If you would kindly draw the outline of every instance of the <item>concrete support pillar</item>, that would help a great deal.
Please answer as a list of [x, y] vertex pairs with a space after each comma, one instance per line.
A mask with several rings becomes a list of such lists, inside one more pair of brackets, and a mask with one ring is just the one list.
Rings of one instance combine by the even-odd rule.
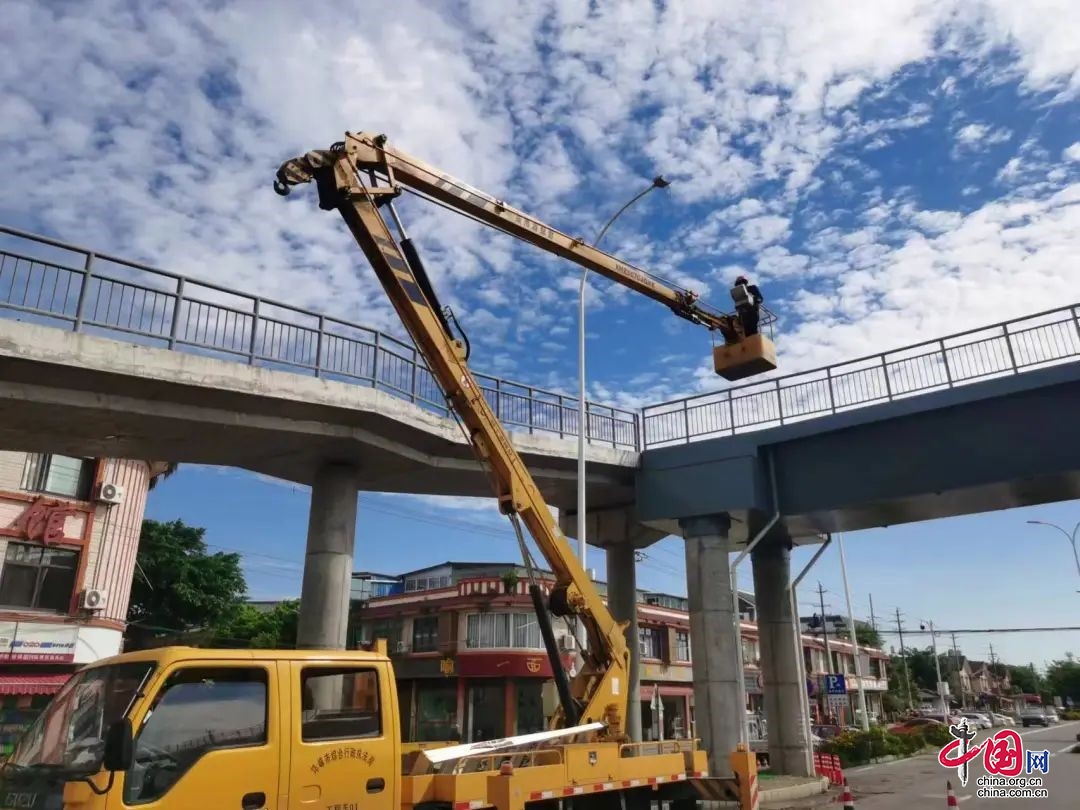
[[312, 483], [307, 543], [298, 621], [297, 646], [302, 649], [341, 649], [346, 648], [350, 590], [356, 525], [358, 488], [356, 470], [351, 464], [325, 464], [316, 474]]
[[616, 621], [630, 621], [626, 634], [630, 657], [627, 689], [628, 695], [626, 730], [632, 741], [642, 742], [642, 724], [640, 686], [640, 647], [638, 639], [638, 623], [636, 593], [635, 549], [628, 543], [605, 547], [607, 569], [608, 607]]
[[761, 654], [764, 710], [767, 724], [770, 764], [774, 773], [801, 776], [813, 776], [811, 750], [807, 747], [804, 727], [807, 722], [803, 697], [807, 686], [799, 677], [800, 670], [797, 656], [802, 656], [801, 637], [793, 619], [788, 589], [790, 578], [790, 550], [786, 540], [764, 539], [751, 553]]
[[730, 529], [730, 517], [724, 514], [714, 516], [680, 519], [686, 543], [686, 562], [695, 706], [696, 733], [707, 749], [710, 776], [732, 777], [729, 755], [739, 743], [740, 725], [745, 708], [745, 696], [739, 689], [737, 647], [742, 641], [736, 627], [731, 586], [728, 534]]

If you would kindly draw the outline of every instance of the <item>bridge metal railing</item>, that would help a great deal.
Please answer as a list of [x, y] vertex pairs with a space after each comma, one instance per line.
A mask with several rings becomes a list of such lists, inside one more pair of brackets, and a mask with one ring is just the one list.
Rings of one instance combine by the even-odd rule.
[[998, 377], [1080, 359], [1080, 305], [1060, 308], [841, 363], [645, 407], [642, 413], [643, 449], [763, 429]]
[[[358, 324], [227, 288], [0, 225], [0, 316], [118, 338], [135, 343], [222, 358], [375, 388], [446, 417], [451, 413], [418, 352], [406, 342]], [[767, 428], [1064, 362], [1080, 359], [1080, 305], [1072, 305], [841, 363], [645, 407], [640, 413], [589, 401], [587, 435], [590, 443], [638, 450]], [[578, 398], [484, 374], [475, 374], [485, 396], [504, 425], [512, 432], [548, 433], [573, 439], [578, 433]]]
[[[0, 316], [127, 340], [134, 343], [234, 360], [251, 365], [290, 371], [375, 388], [443, 416], [451, 415], [440, 390], [415, 348], [406, 342], [364, 326], [264, 298], [247, 295], [210, 283], [0, 225]], [[578, 398], [488, 375], [474, 375], [501, 422], [511, 431], [578, 436]], [[587, 432], [589, 443], [634, 449], [640, 446], [638, 413], [588, 401]]]

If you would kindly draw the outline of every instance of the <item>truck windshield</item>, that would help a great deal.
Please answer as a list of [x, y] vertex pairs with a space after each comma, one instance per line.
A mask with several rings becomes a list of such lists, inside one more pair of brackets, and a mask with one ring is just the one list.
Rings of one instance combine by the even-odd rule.
[[15, 768], [54, 769], [87, 774], [97, 773], [101, 769], [105, 734], [111, 724], [126, 715], [154, 667], [153, 662], [135, 662], [86, 669], [74, 674], [19, 740], [5, 766]]

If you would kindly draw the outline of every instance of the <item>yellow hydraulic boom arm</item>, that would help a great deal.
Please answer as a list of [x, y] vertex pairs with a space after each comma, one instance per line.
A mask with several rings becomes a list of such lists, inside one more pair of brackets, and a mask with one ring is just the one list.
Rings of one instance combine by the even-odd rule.
[[[694, 293], [664, 284], [652, 276], [555, 229], [386, 146], [385, 137], [346, 132], [346, 139], [325, 150], [316, 150], [283, 163], [274, 181], [275, 192], [286, 196], [292, 186], [314, 181], [318, 188], [320, 209], [339, 211], [374, 270], [406, 328], [462, 425], [476, 454], [489, 473], [502, 512], [510, 517], [525, 553], [519, 521], [523, 521], [557, 579], [546, 606], [538, 584], [530, 582], [530, 591], [562, 706], [552, 719], [551, 727], [596, 721], [607, 723], [603, 738], [626, 740], [629, 657], [625, 636], [626, 622], [616, 622], [554, 520], [543, 497], [468, 368], [468, 346], [453, 334], [417, 252], [392, 206], [403, 185], [550, 252], [560, 255], [663, 303], [680, 316], [713, 329], [721, 328], [728, 316], [700, 305]], [[547, 610], [557, 616], [576, 615], [586, 628], [587, 642], [582, 669], [570, 684], [560, 660]], [[378, 209], [388, 207], [401, 238], [399, 244]]]
[[[731, 317], [701, 302], [697, 293], [678, 287], [593, 247], [581, 239], [564, 234], [539, 220], [453, 178], [417, 159], [387, 145], [386, 136], [362, 133], [347, 133], [345, 144], [352, 164], [357, 171], [378, 172], [389, 183], [378, 192], [397, 196], [405, 185], [420, 195], [433, 199], [481, 222], [575, 263], [668, 306], [679, 316], [713, 330], [719, 329]], [[303, 157], [282, 165], [275, 186], [278, 191], [303, 179]], [[772, 314], [763, 309], [763, 324], [770, 321]]]

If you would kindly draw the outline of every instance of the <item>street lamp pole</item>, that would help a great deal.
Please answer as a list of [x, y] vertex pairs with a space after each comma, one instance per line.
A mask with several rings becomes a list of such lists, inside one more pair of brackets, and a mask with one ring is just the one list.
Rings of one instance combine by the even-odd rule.
[[1062, 527], [1052, 523], [1036, 520], [1027, 520], [1027, 524], [1048, 526], [1057, 530], [1063, 534], [1072, 546], [1078, 574], [1080, 576], [1080, 552], [1078, 552], [1078, 535], [1080, 535], [1080, 522], [1075, 526], [1071, 535]]
[[[582, 270], [579, 290], [578, 381], [579, 385], [578, 426], [577, 514], [578, 553], [582, 567], [586, 568], [587, 549], [586, 534], [586, 466], [585, 449], [587, 430], [586, 379], [586, 343], [585, 294], [587, 286], [588, 268]], [[605, 234], [614, 222], [635, 203], [655, 188], [663, 188], [671, 184], [661, 176], [656, 176], [650, 185], [632, 198], [617, 211], [603, 226], [594, 240], [593, 246], [598, 247]], [[578, 626], [578, 639], [581, 649], [585, 648], [586, 638], [584, 627], [579, 621]]]
[[858, 642], [850, 592], [842, 536], [838, 532], [836, 536], [840, 558], [841, 568], [847, 606], [850, 641], [852, 645], [855, 670], [858, 686], [858, 699], [861, 718], [861, 724], [863, 731], [869, 731], [869, 721], [865, 691], [863, 680], [862, 661]]

